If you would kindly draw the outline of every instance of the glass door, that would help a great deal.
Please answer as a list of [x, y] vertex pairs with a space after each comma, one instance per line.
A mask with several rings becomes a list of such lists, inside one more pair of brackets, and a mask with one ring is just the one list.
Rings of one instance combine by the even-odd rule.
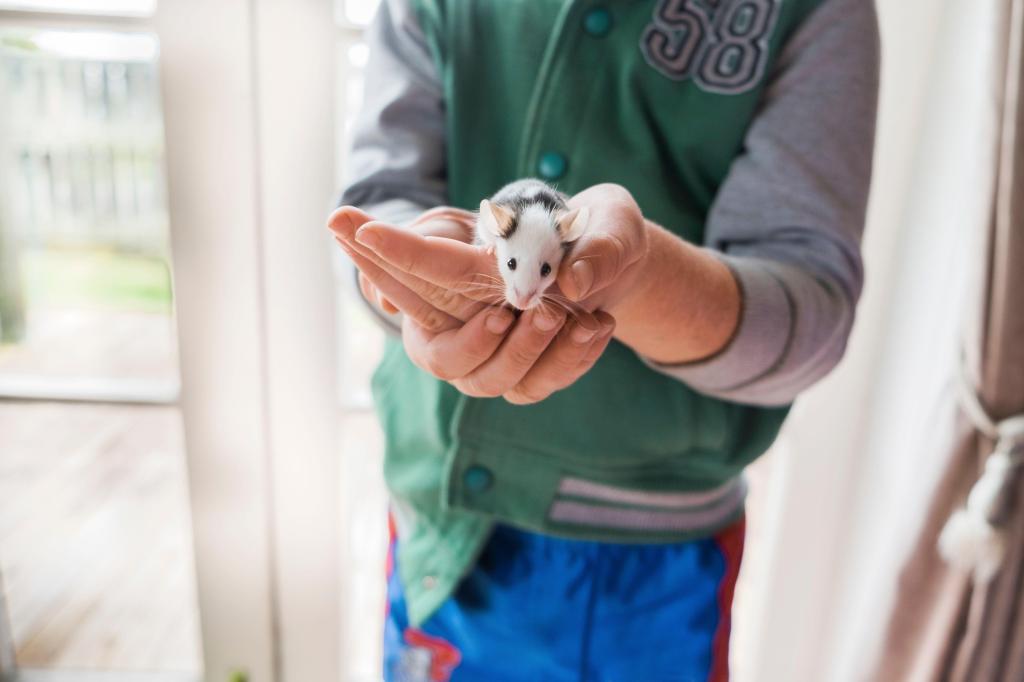
[[329, 239], [324, 225], [333, 188], [333, 100], [335, 32], [328, 0], [179, 0], [157, 4], [151, 0], [0, 0], [0, 372], [0, 680], [281, 682], [340, 679], [340, 527], [335, 333]]
[[0, 3], [0, 238], [0, 570], [9, 665], [22, 670], [160, 672], [196, 680], [203, 672], [181, 412], [177, 405], [179, 374], [174, 324], [157, 39], [149, 22], [155, 6], [150, 0], [21, 1]]

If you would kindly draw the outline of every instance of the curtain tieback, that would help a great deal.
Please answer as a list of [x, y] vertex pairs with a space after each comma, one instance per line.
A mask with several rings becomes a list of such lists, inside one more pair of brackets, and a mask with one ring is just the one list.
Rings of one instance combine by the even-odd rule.
[[978, 432], [995, 441], [995, 446], [986, 459], [982, 473], [971, 489], [965, 507], [954, 512], [941, 532], [938, 542], [939, 551], [945, 560], [955, 567], [972, 572], [976, 583], [986, 583], [994, 577], [1002, 564], [1005, 552], [1005, 533], [999, 526], [999, 518], [1006, 516], [1007, 487], [1018, 467], [1024, 464], [1024, 413], [997, 421], [992, 418], [982, 404], [968, 379], [962, 364], [958, 386], [960, 406]]

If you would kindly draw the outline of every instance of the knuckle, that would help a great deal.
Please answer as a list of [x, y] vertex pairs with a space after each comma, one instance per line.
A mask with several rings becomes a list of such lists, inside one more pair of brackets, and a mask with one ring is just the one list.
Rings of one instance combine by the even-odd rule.
[[403, 344], [407, 355], [412, 363], [420, 369], [429, 373], [433, 372], [427, 359], [421, 348], [414, 342], [406, 338]]
[[416, 288], [418, 293], [432, 305], [438, 308], [446, 310], [450, 309], [457, 294], [449, 290], [423, 280], [418, 280]]
[[427, 307], [419, 317], [420, 325], [429, 331], [436, 333], [443, 330], [447, 319], [445, 315], [440, 311], [431, 307]]
[[530, 367], [535, 361], [538, 355], [533, 348], [520, 345], [511, 345], [508, 350], [508, 359], [515, 367]]
[[446, 309], [456, 309], [461, 300], [461, 296], [457, 291], [436, 287], [435, 288], [435, 293], [439, 306], [440, 307]]
[[475, 341], [469, 344], [465, 344], [460, 349], [461, 355], [466, 361], [474, 366], [478, 366], [486, 361], [493, 355], [494, 346], [484, 346], [481, 342]]
[[503, 391], [496, 386], [490, 381], [482, 380], [478, 377], [469, 377], [459, 381], [466, 389], [464, 392], [477, 397], [485, 397], [492, 398], [502, 395]]
[[568, 377], [572, 375], [576, 369], [585, 359], [589, 348], [587, 346], [574, 348], [558, 357], [556, 363], [555, 373], [560, 377]]
[[471, 397], [482, 397], [475, 393], [469, 381], [461, 377], [460, 379], [452, 380], [448, 382], [462, 393]]
[[452, 371], [444, 355], [436, 344], [431, 344], [427, 349], [423, 359], [426, 366], [427, 371], [439, 379], [447, 381], [457, 378]]
[[618, 201], [623, 201], [633, 198], [629, 189], [616, 182], [603, 182], [596, 186], [605, 197]]
[[626, 244], [619, 235], [612, 233], [604, 233], [596, 237], [600, 250], [610, 256], [620, 259], [627, 250]]
[[506, 393], [504, 397], [508, 402], [518, 405], [522, 405], [538, 403], [547, 398], [550, 393], [541, 391], [521, 385]]
[[475, 382], [475, 386], [484, 397], [499, 397], [506, 391], [508, 387], [500, 384], [499, 382], [492, 379], [480, 378]]
[[623, 267], [628, 250], [625, 243], [619, 235], [615, 234], [606, 233], [596, 237], [598, 251], [602, 254], [605, 259], [611, 273], [618, 273]]

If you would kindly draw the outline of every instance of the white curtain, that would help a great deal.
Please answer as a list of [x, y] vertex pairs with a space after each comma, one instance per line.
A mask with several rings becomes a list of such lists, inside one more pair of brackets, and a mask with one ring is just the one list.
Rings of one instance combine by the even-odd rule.
[[953, 422], [953, 383], [972, 244], [983, 234], [990, 218], [998, 118], [999, 46], [992, 43], [1001, 0], [878, 0], [883, 44], [883, 73], [874, 179], [865, 247], [867, 282], [847, 356], [835, 373], [799, 400], [776, 447], [759, 552], [749, 557], [747, 599], [736, 619], [740, 682], [840, 682], [864, 679], [881, 636], [899, 568], [926, 510], [926, 501], [943, 467], [930, 443], [949, 442], [940, 432]]

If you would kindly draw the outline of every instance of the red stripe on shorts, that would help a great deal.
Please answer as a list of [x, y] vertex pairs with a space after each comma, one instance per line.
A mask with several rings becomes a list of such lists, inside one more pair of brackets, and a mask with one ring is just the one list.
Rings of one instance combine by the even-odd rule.
[[712, 664], [708, 682], [729, 682], [729, 646], [731, 630], [731, 614], [734, 591], [740, 569], [743, 551], [745, 534], [745, 517], [726, 529], [715, 538], [717, 544], [725, 559], [725, 571], [718, 592], [719, 612], [720, 616], [712, 647]]

